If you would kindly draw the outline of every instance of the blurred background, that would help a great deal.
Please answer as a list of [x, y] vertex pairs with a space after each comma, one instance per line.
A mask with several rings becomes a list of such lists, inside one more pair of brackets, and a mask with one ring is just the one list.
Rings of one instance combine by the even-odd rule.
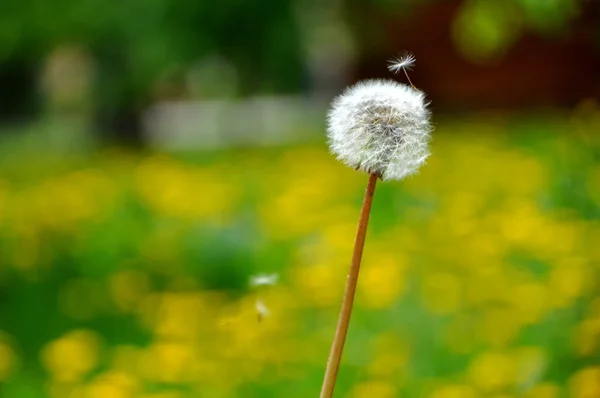
[[[324, 136], [327, 105], [344, 87], [362, 78], [391, 77], [386, 63], [407, 49], [418, 60], [410, 79], [430, 98], [435, 128], [430, 161], [416, 177], [377, 186], [355, 307], [336, 392], [336, 397], [511, 398], [600, 398], [600, 2], [593, 0], [375, 0], [254, 0], [129, 0], [114, 4], [93, 0], [2, 0], [0, 7], [0, 397], [170, 398], [191, 397], [317, 397], [343, 291], [366, 176], [343, 166], [328, 154]], [[279, 276], [276, 284], [250, 284], [253, 275], [262, 274]]]

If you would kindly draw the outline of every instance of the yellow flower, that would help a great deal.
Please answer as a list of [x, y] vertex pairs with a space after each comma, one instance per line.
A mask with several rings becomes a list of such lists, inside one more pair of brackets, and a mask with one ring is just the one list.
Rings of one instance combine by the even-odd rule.
[[586, 319], [576, 327], [573, 338], [574, 346], [576, 353], [581, 356], [591, 356], [597, 353], [597, 350], [600, 346], [600, 319]]
[[398, 299], [405, 289], [405, 278], [403, 268], [405, 267], [400, 263], [391, 255], [380, 254], [380, 255], [370, 257], [361, 268], [360, 282], [358, 285], [358, 289], [361, 295], [359, 305], [369, 308], [384, 308], [388, 307]]
[[514, 366], [509, 357], [499, 352], [486, 352], [474, 358], [468, 370], [468, 375], [473, 385], [478, 386], [481, 390], [489, 392], [497, 390], [510, 385], [514, 377]]
[[41, 353], [41, 360], [43, 365], [55, 380], [59, 381], [72, 382], [80, 380], [83, 376], [97, 366], [100, 349], [100, 338], [95, 332], [88, 330], [74, 330], [51, 342], [44, 347]]
[[157, 212], [169, 216], [192, 220], [203, 219], [220, 222], [227, 214], [237, 199], [237, 191], [233, 184], [229, 184], [225, 174], [219, 173], [213, 170], [206, 170], [179, 163], [171, 159], [160, 157], [151, 157], [140, 165], [137, 171], [137, 190], [142, 200]]
[[397, 396], [397, 389], [394, 384], [384, 381], [367, 381], [359, 384], [352, 388], [347, 398], [396, 398]]
[[538, 322], [548, 308], [550, 302], [548, 290], [544, 284], [532, 282], [533, 283], [528, 283], [520, 284], [514, 287], [509, 297], [517, 311], [521, 316], [524, 323], [529, 324]]
[[156, 336], [167, 339], [173, 339], [187, 341], [194, 341], [201, 337], [200, 332], [205, 330], [210, 327], [209, 319], [215, 319], [215, 313], [218, 307], [211, 306], [219, 303], [218, 297], [214, 297], [209, 294], [204, 294], [197, 292], [191, 292], [189, 293], [166, 293], [161, 296], [155, 308], [155, 318], [153, 326], [153, 331]]
[[570, 390], [572, 398], [596, 398], [600, 397], [600, 366], [593, 366], [582, 369], [573, 375], [569, 382]]
[[527, 244], [531, 237], [539, 233], [543, 227], [543, 218], [535, 204], [531, 201], [525, 200], [519, 200], [509, 204], [505, 217], [500, 220], [501, 222], [500, 228], [505, 238], [510, 242], [514, 244]]
[[6, 382], [9, 378], [13, 372], [16, 366], [17, 362], [17, 357], [13, 349], [8, 343], [7, 339], [3, 338], [2, 334], [0, 332], [0, 382]]
[[531, 346], [527, 347], [520, 347], [514, 350], [510, 355], [514, 369], [514, 382], [518, 385], [523, 386], [530, 385], [541, 377], [545, 371], [548, 363], [547, 353], [540, 347]]
[[469, 304], [478, 306], [483, 304], [487, 304], [491, 301], [499, 301], [505, 299], [507, 295], [506, 293], [511, 286], [511, 281], [503, 270], [501, 263], [496, 262], [492, 263], [479, 264], [479, 267], [474, 268], [472, 274], [462, 278], [465, 285], [464, 294]]
[[140, 355], [138, 364], [144, 377], [154, 381], [169, 383], [188, 382], [193, 379], [192, 373], [195, 353], [192, 347], [188, 344], [177, 342], [166, 342], [158, 341], [153, 344], [145, 351]]
[[436, 388], [429, 396], [429, 398], [477, 398], [478, 396], [475, 389], [471, 386], [465, 385], [455, 384], [457, 385], [446, 385]]
[[297, 266], [292, 269], [293, 280], [302, 296], [303, 302], [310, 306], [324, 307], [332, 305], [340, 300], [344, 287], [344, 276], [347, 271], [340, 267], [329, 264], [318, 263], [311, 266]]
[[137, 380], [127, 373], [117, 372], [112, 371], [102, 374], [94, 379], [94, 381], [85, 388], [84, 398], [131, 398], [135, 397], [138, 388], [138, 384]]
[[525, 398], [560, 398], [561, 388], [557, 385], [553, 383], [549, 382], [544, 382], [534, 386], [525, 394]]
[[549, 279], [550, 288], [553, 293], [552, 297], [554, 306], [558, 308], [563, 308], [571, 304], [573, 300], [582, 295], [586, 291], [589, 286], [590, 281], [590, 272], [589, 267], [584, 259], [576, 258], [568, 258], [559, 262], [552, 270]]
[[485, 342], [489, 343], [497, 347], [503, 347], [512, 342], [515, 338], [523, 325], [521, 320], [517, 315], [514, 310], [503, 307], [488, 307], [483, 315], [479, 328], [479, 334]]

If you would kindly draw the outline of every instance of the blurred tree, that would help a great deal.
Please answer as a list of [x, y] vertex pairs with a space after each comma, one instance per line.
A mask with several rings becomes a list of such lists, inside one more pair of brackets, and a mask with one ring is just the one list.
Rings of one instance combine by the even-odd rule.
[[19, 56], [0, 63], [0, 86], [2, 89], [0, 92], [0, 119], [11, 122], [17, 121], [29, 113], [39, 110], [40, 106], [38, 97], [36, 92], [35, 81], [37, 73], [37, 65], [25, 56]]
[[[233, 1], [216, 1], [190, 2], [183, 0], [129, 0], [114, 8], [98, 1], [57, 0], [51, 4], [41, 0], [4, 0], [0, 6], [0, 64], [20, 66], [0, 69], [0, 79], [19, 81], [28, 80], [29, 84], [20, 83], [22, 95], [29, 99], [20, 101], [29, 112], [35, 110], [27, 105], [35, 96], [35, 74], [27, 75], [26, 71], [36, 67], [53, 48], [66, 43], [72, 43], [89, 48], [96, 61], [96, 101], [94, 110], [97, 126], [110, 137], [128, 142], [140, 142], [139, 112], [152, 101], [152, 87], [165, 72], [173, 70], [175, 75], [183, 75], [193, 63], [204, 57], [219, 53], [235, 65], [239, 76], [241, 95], [258, 92], [282, 92], [299, 90], [302, 84], [303, 69], [299, 34], [294, 20], [291, 0], [257, 0], [253, 2]], [[22, 79], [13, 79], [15, 69], [24, 75]], [[14, 94], [4, 91], [0, 95], [9, 98]]]

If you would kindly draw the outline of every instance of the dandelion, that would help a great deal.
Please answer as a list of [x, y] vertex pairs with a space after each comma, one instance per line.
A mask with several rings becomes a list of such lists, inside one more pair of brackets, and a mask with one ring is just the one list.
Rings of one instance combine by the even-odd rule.
[[334, 100], [332, 108], [328, 115], [328, 138], [331, 151], [344, 163], [352, 167], [376, 175], [383, 180], [398, 180], [416, 172], [429, 156], [428, 146], [430, 130], [429, 115], [424, 94], [420, 91], [405, 85], [389, 80], [368, 80], [351, 87]]
[[[349, 88], [333, 101], [328, 117], [327, 135], [330, 148], [339, 160], [354, 168], [368, 173], [369, 177], [358, 225], [353, 254], [337, 326], [326, 369], [320, 397], [325, 398], [332, 397], [352, 309], [372, 201], [377, 180], [399, 180], [417, 172], [429, 155], [428, 145], [431, 129], [425, 94], [413, 87], [388, 80], [367, 80]], [[412, 66], [415, 60], [411, 55], [392, 62], [389, 70], [396, 71], [401, 69], [405, 71]]]

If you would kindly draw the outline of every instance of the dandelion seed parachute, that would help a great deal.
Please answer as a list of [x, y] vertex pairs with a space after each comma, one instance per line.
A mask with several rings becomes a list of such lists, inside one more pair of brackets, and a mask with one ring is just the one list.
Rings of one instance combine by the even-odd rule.
[[389, 80], [366, 80], [349, 88], [334, 100], [327, 118], [328, 125], [327, 134], [331, 151], [344, 163], [354, 168], [378, 175], [384, 180], [398, 180], [415, 173], [429, 156], [428, 144], [430, 139], [431, 126], [429, 120], [430, 115], [424, 93], [412, 87]]
[[389, 62], [388, 69], [392, 72], [397, 73], [401, 71], [411, 70], [416, 60], [414, 56], [410, 53], [406, 53], [401, 57], [393, 60]]
[[271, 286], [276, 284], [278, 280], [279, 276], [278, 274], [259, 274], [257, 275], [251, 276], [250, 281], [250, 285], [254, 287], [267, 286]]

